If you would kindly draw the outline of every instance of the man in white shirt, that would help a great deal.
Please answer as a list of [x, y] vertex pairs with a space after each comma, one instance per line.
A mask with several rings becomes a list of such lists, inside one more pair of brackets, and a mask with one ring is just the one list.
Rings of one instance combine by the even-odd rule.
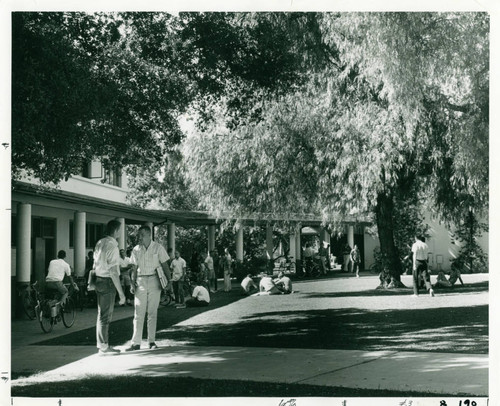
[[278, 277], [274, 282], [276, 286], [281, 292], [285, 294], [289, 294], [292, 293], [292, 284], [291, 279], [282, 272], [279, 272]]
[[133, 334], [130, 346], [124, 351], [134, 351], [140, 349], [146, 312], [148, 314], [147, 323], [147, 330], [149, 349], [154, 349], [158, 348], [155, 342], [156, 335], [157, 313], [162, 289], [157, 269], [161, 267], [169, 284], [171, 279], [168, 263], [169, 258], [166, 251], [163, 246], [151, 239], [151, 229], [145, 225], [139, 228], [138, 234], [139, 244], [134, 247], [131, 257], [132, 270], [131, 275], [131, 293], [135, 295], [135, 308], [133, 324]]
[[66, 257], [66, 253], [64, 250], [60, 250], [57, 256], [58, 258], [50, 261], [48, 269], [48, 273], [45, 280], [46, 284], [46, 289], [58, 291], [61, 296], [59, 300], [63, 304], [65, 303], [68, 296], [68, 289], [63, 285], [63, 280], [66, 275], [69, 279], [74, 288], [78, 291], [78, 287], [72, 278], [70, 265], [64, 260]]
[[186, 272], [186, 262], [180, 255], [179, 251], [175, 251], [175, 258], [171, 261], [172, 278], [175, 300], [179, 308], [185, 307], [184, 301], [183, 284], [185, 278]]
[[430, 277], [428, 271], [427, 259], [429, 251], [428, 245], [425, 242], [424, 238], [420, 236], [415, 236], [415, 242], [412, 246], [413, 260], [413, 286], [414, 296], [418, 296], [418, 292], [419, 288], [418, 284], [419, 282], [419, 276], [421, 275], [425, 283], [426, 288], [429, 292], [430, 296], [434, 296], [434, 292], [431, 285], [430, 281]]
[[204, 262], [208, 270], [208, 284], [211, 293], [215, 293], [216, 289], [216, 281], [215, 283], [216, 278], [214, 266], [214, 261], [210, 251], [206, 255], [205, 253], [205, 258]]
[[95, 290], [97, 298], [97, 303], [98, 313], [96, 326], [97, 344], [99, 351], [99, 355], [115, 355], [120, 353], [120, 351], [109, 346], [109, 328], [112, 318], [116, 294], [118, 292], [120, 298], [119, 303], [120, 305], [124, 304], [126, 299], [120, 282], [119, 257], [119, 252], [117, 239], [120, 234], [121, 223], [117, 220], [112, 220], [107, 223], [106, 232], [107, 236], [98, 241], [94, 250], [94, 267], [96, 275]]
[[202, 285], [203, 281], [199, 277], [197, 281], [197, 286], [193, 289], [192, 297], [186, 301], [186, 307], [202, 307], [207, 306], [210, 302], [210, 296], [208, 290]]
[[243, 294], [247, 295], [252, 294], [254, 290], [258, 292], [258, 288], [257, 286], [253, 280], [251, 274], [249, 274], [242, 280], [241, 285]]
[[273, 295], [274, 294], [282, 294], [282, 293], [275, 285], [270, 275], [263, 274], [261, 280], [259, 284], [260, 295], [265, 294]]

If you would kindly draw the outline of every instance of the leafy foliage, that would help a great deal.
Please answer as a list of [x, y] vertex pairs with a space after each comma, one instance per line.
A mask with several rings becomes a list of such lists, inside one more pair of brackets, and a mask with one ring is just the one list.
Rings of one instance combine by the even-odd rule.
[[458, 241], [461, 245], [460, 251], [456, 257], [452, 259], [452, 269], [455, 268], [462, 272], [467, 273], [488, 272], [488, 257], [477, 241], [484, 231], [488, 231], [488, 224], [480, 223], [472, 210], [469, 210], [457, 227], [457, 228], [453, 234], [454, 239]]

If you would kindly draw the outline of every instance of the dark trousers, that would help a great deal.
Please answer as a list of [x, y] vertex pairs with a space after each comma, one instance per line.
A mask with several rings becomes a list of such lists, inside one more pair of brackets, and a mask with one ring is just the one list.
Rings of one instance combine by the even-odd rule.
[[430, 284], [430, 277], [428, 272], [428, 268], [427, 261], [425, 260], [417, 260], [416, 263], [416, 267], [417, 268], [412, 271], [413, 281], [413, 290], [416, 295], [419, 293], [419, 289], [420, 275], [422, 275], [423, 279]]
[[178, 281], [173, 281], [173, 287], [175, 299], [176, 304], [177, 303], [184, 303], [184, 290], [183, 285], [184, 281], [180, 280]]
[[109, 346], [109, 326], [112, 320], [116, 293], [116, 289], [111, 278], [105, 278], [97, 277], [95, 289], [97, 298], [97, 305], [98, 311], [96, 328], [97, 348], [104, 350]]
[[185, 303], [187, 307], [204, 307], [209, 305], [209, 303], [205, 301], [201, 301], [196, 298], [191, 298], [185, 301], [187, 302]]

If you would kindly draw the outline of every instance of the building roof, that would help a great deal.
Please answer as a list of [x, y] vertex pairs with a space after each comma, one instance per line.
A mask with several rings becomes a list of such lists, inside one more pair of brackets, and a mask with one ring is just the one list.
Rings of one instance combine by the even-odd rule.
[[[151, 222], [155, 225], [171, 223], [186, 226], [196, 226], [218, 224], [225, 220], [235, 218], [229, 213], [223, 213], [218, 217], [212, 216], [208, 212], [198, 211], [146, 209], [123, 203], [113, 202], [108, 200], [66, 191], [44, 186], [40, 186], [18, 181], [12, 181], [12, 199], [21, 202], [31, 197], [47, 204], [82, 211], [97, 212], [117, 217], [125, 217], [128, 224]], [[287, 214], [282, 216], [257, 213], [239, 216], [238, 220], [246, 224], [256, 224], [269, 221], [299, 222], [304, 226], [321, 226], [321, 216], [312, 214]], [[368, 218], [345, 218], [342, 223], [361, 224], [371, 224]]]

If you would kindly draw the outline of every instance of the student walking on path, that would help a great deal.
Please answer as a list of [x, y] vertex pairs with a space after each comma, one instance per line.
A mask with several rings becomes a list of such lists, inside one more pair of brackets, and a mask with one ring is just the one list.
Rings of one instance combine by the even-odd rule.
[[151, 229], [147, 226], [141, 226], [138, 232], [139, 244], [134, 247], [131, 258], [132, 269], [131, 286], [131, 293], [135, 294], [135, 298], [134, 302], [135, 308], [133, 323], [133, 333], [131, 345], [126, 351], [132, 351], [140, 349], [144, 324], [146, 313], [148, 314], [147, 321], [147, 331], [149, 348], [154, 349], [158, 348], [155, 342], [156, 335], [157, 313], [162, 289], [157, 269], [161, 267], [169, 284], [171, 277], [167, 262], [169, 258], [163, 246], [151, 239]]
[[428, 245], [425, 243], [424, 238], [420, 236], [415, 236], [415, 242], [412, 246], [413, 260], [413, 286], [414, 296], [418, 296], [419, 288], [419, 280], [421, 276], [424, 281], [426, 287], [430, 295], [434, 297], [434, 292], [431, 285], [430, 280], [428, 269], [427, 259], [429, 251]]
[[359, 278], [359, 272], [361, 260], [361, 257], [360, 252], [356, 244], [354, 247], [351, 251], [350, 254], [350, 259], [352, 264], [352, 268], [351, 272], [355, 272], [357, 278]]

